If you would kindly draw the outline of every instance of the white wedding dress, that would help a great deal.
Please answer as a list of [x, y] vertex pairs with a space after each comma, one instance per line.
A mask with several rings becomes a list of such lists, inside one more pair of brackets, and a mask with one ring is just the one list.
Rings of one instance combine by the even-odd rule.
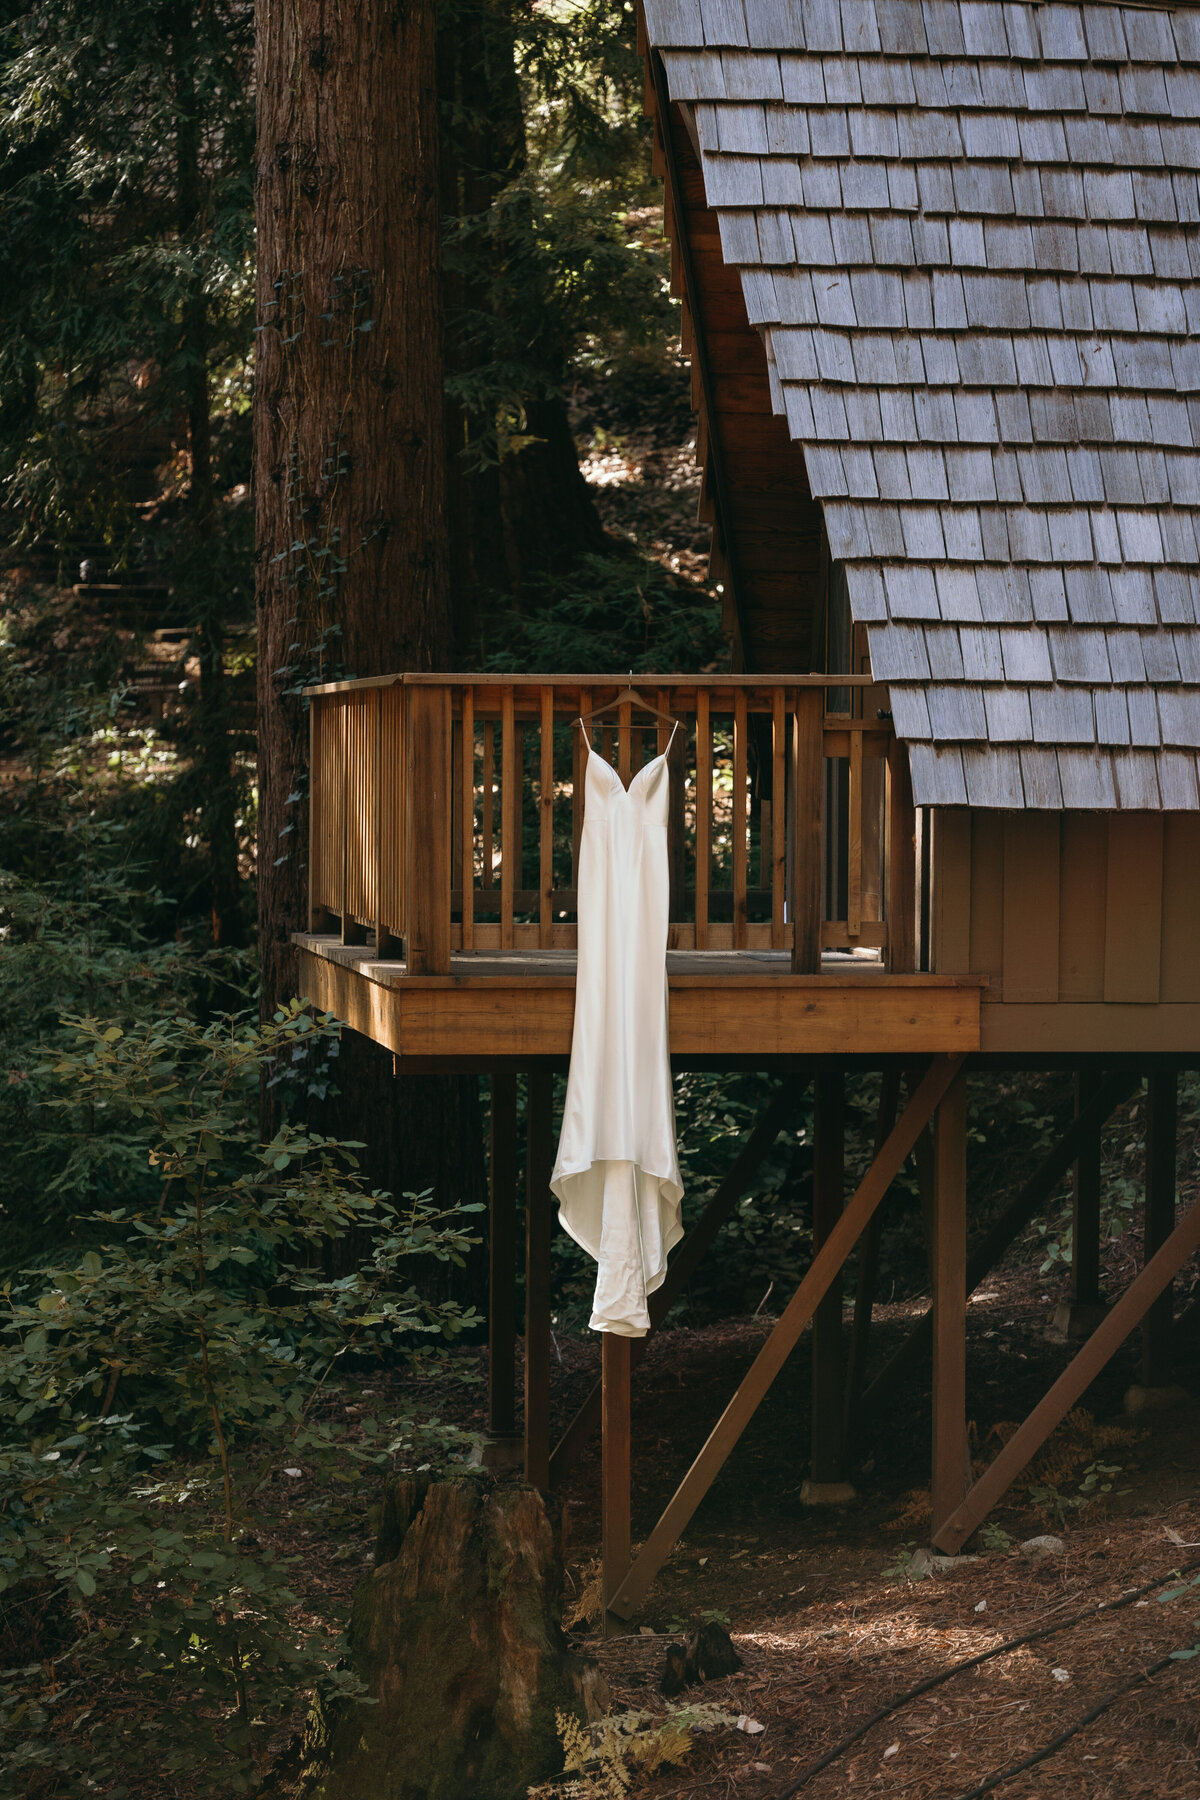
[[648, 1297], [663, 1283], [669, 1252], [683, 1235], [669, 1047], [666, 957], [669, 905], [667, 830], [670, 784], [667, 751], [643, 765], [626, 790], [615, 770], [588, 745], [585, 780], [585, 807], [578, 864], [578, 963], [572, 1046], [562, 1131], [550, 1187], [560, 1201], [560, 1223], [599, 1265], [590, 1328], [636, 1338], [649, 1331]]

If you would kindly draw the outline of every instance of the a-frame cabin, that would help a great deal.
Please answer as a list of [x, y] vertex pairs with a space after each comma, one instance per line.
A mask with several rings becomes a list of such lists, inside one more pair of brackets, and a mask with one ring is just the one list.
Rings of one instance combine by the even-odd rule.
[[[844, 1398], [859, 1399], [871, 1297], [861, 1293], [846, 1375], [839, 1274], [909, 1153], [928, 1142], [933, 1306], [875, 1392], [931, 1347], [934, 1371], [932, 1541], [958, 1549], [1133, 1328], [1141, 1325], [1145, 1380], [1162, 1380], [1170, 1333], [1170, 1283], [1200, 1243], [1200, 1208], [1175, 1219], [1176, 1073], [1200, 1060], [1200, 452], [1200, 10], [964, 0], [646, 0], [641, 32], [699, 424], [704, 490], [737, 674], [645, 678], [654, 705], [684, 717], [672, 835], [671, 1045], [680, 1065], [781, 1067], [788, 1079], [656, 1297], [661, 1320], [780, 1128], [799, 1080], [815, 1084], [814, 1264], [637, 1556], [630, 1543], [629, 1340], [604, 1338], [603, 1383], [553, 1452], [548, 1431], [551, 1079], [570, 1049], [580, 762], [571, 716], [620, 692], [618, 676], [405, 676], [314, 691], [311, 919], [299, 940], [306, 992], [415, 1067], [478, 1068], [494, 1076], [491, 1418], [497, 1445], [513, 1434], [513, 1112], [517, 1072], [530, 1080], [524, 1458], [531, 1479], [552, 1482], [603, 1419], [605, 1596], [614, 1618], [630, 1617], [802, 1331], [814, 1325], [813, 1492], [835, 1494], [843, 1469]], [[1090, 1333], [1060, 1379], [983, 1474], [972, 1479], [964, 1418], [967, 1295], [1072, 1164], [1077, 1169], [1071, 1330]], [[1072, 1066], [1080, 1095], [1075, 1124], [992, 1231], [973, 1245], [965, 1171], [965, 1070]], [[1100, 1125], [1140, 1080], [1148, 1082], [1146, 1267], [1110, 1309], [1097, 1294]], [[847, 1066], [885, 1070], [875, 1162], [853, 1197], [844, 1195], [840, 1099]], [[648, 746], [636, 707], [625, 704], [605, 738], [626, 780]]]

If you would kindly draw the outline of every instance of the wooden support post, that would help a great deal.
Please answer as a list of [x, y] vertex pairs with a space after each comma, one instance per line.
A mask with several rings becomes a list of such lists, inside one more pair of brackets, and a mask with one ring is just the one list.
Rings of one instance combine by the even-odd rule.
[[602, 1336], [602, 1586], [605, 1608], [605, 1635], [620, 1629], [620, 1622], [607, 1608], [630, 1569], [632, 1550], [631, 1521], [631, 1339], [606, 1331]]
[[496, 1074], [491, 1081], [489, 1250], [488, 1383], [488, 1436], [482, 1459], [485, 1467], [507, 1466], [521, 1459], [521, 1440], [516, 1430], [515, 1361], [516, 1206], [517, 1160], [517, 1089], [515, 1073]]
[[788, 914], [793, 925], [792, 971], [801, 974], [820, 973], [822, 914], [822, 802], [825, 782], [824, 741], [824, 689], [807, 687], [797, 693], [792, 727], [790, 808], [792, 829], [791, 888]]
[[[882, 1205], [872, 1216], [860, 1242], [856, 1280], [854, 1318], [847, 1364], [843, 1431], [847, 1454], [851, 1450], [857, 1428], [859, 1404], [864, 1386], [876, 1289], [883, 1222]], [[877, 1157], [895, 1123], [899, 1099], [899, 1070], [887, 1067], [882, 1073], [879, 1109], [877, 1116], [873, 1155]]]
[[[1177, 1163], [1177, 1078], [1174, 1069], [1154, 1070], [1148, 1078], [1146, 1098], [1146, 1193], [1144, 1223], [1144, 1254], [1147, 1264], [1169, 1238], [1175, 1226]], [[1148, 1310], [1142, 1324], [1141, 1381], [1146, 1387], [1162, 1387], [1169, 1382], [1171, 1373], [1173, 1322], [1173, 1283], [1168, 1283], [1159, 1297]]]
[[[829, 1491], [845, 1484], [844, 1417], [845, 1370], [843, 1332], [843, 1280], [840, 1268], [814, 1312], [812, 1336], [812, 1414], [810, 1476], [801, 1491], [802, 1502], [816, 1503], [833, 1498], [847, 1499], [849, 1495]], [[818, 1071], [814, 1085], [813, 1250], [815, 1258], [831, 1236], [841, 1217], [845, 1200], [844, 1119], [844, 1068], [839, 1064], [826, 1064]]]
[[967, 1295], [966, 1242], [966, 1079], [961, 1072], [942, 1100], [937, 1112], [934, 1139], [933, 1332], [933, 1433], [932, 1512], [934, 1533], [962, 1501], [971, 1481], [967, 1431], [965, 1337]]
[[[689, 1230], [671, 1261], [663, 1284], [648, 1298], [652, 1331], [659, 1327], [679, 1298], [781, 1130], [793, 1114], [807, 1083], [788, 1084], [777, 1092], [700, 1217]], [[551, 1460], [551, 1488], [559, 1488], [598, 1424], [601, 1414], [601, 1384], [597, 1382], [589, 1392], [555, 1448]], [[645, 1340], [634, 1342], [634, 1361], [640, 1356]]]
[[550, 1282], [551, 1204], [549, 1180], [553, 1164], [552, 1116], [553, 1078], [549, 1072], [533, 1071], [527, 1077], [526, 1288], [524, 1386], [525, 1477], [533, 1487], [549, 1487]]
[[408, 972], [413, 975], [449, 974], [450, 966], [451, 882], [451, 694], [448, 686], [416, 685], [408, 692], [408, 838], [406, 862], [408, 889], [406, 919]]
[[[1071, 1165], [1085, 1132], [1108, 1117], [1115, 1107], [1129, 1097], [1135, 1078], [1123, 1072], [1106, 1077], [1098, 1092], [1042, 1164], [969, 1255], [967, 1267], [967, 1295], [982, 1282], [1019, 1233], [1042, 1208]], [[864, 1411], [888, 1398], [906, 1373], [919, 1364], [928, 1351], [932, 1333], [932, 1312], [925, 1312], [862, 1398]]]
[[672, 1548], [728, 1458], [867, 1223], [883, 1199], [912, 1148], [915, 1138], [962, 1067], [963, 1056], [938, 1055], [932, 1058], [927, 1075], [909, 1101], [892, 1132], [774, 1327], [632, 1564], [608, 1609], [625, 1619], [632, 1616]]
[[1200, 1246], [1200, 1204], [1192, 1205], [1167, 1240], [1108, 1313], [1084, 1346], [975, 1483], [957, 1509], [934, 1534], [934, 1546], [949, 1554], [956, 1553], [1104, 1368], [1109, 1359]]

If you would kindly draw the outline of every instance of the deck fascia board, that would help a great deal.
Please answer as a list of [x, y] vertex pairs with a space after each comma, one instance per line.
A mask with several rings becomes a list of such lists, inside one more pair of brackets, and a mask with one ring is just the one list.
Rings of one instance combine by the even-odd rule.
[[[980, 978], [821, 974], [671, 974], [670, 1045], [673, 1057], [736, 1062], [785, 1056], [968, 1053], [979, 1049]], [[323, 948], [309, 936], [297, 937], [300, 992], [406, 1061], [461, 1066], [567, 1058], [570, 1052], [575, 983], [573, 974], [408, 976], [349, 947]]]

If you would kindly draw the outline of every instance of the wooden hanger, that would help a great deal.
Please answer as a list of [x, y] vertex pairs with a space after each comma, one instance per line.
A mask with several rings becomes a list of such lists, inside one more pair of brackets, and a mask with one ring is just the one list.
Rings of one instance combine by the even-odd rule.
[[581, 714], [576, 722], [586, 730], [589, 723], [596, 718], [627, 705], [649, 713], [659, 719], [678, 727], [682, 723], [675, 716], [654, 707], [631, 684], [611, 702], [602, 707], [593, 709], [586, 714]]

